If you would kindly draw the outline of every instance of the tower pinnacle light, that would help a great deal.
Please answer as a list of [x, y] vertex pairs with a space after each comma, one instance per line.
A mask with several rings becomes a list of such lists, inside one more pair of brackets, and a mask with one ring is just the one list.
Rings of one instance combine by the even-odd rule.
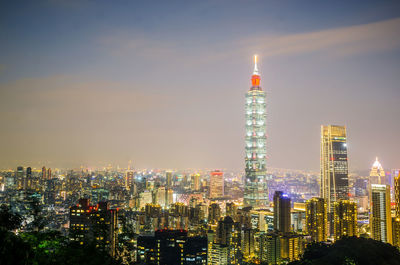
[[268, 206], [268, 194], [266, 168], [266, 142], [267, 138], [266, 133], [266, 93], [262, 89], [260, 85], [260, 77], [257, 64], [257, 54], [254, 57], [254, 71], [251, 78], [252, 85], [246, 95], [246, 136], [245, 140], [246, 144], [245, 150], [246, 155], [245, 160], [245, 179], [244, 202], [244, 206], [252, 206], [258, 208]]
[[385, 181], [385, 172], [381, 164], [378, 159], [378, 157], [377, 156], [375, 161], [376, 162], [374, 162], [370, 172], [370, 183], [373, 184], [384, 184], [383, 181]]
[[253, 75], [259, 75], [258, 70], [257, 61], [258, 63], [258, 56], [256, 55], [254, 55], [254, 70]]

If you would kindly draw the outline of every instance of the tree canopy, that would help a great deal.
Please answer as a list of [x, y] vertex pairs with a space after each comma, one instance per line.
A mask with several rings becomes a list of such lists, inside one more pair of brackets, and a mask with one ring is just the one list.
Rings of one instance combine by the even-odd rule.
[[0, 227], [6, 230], [14, 230], [20, 227], [23, 220], [23, 218], [19, 214], [12, 212], [10, 207], [8, 205], [2, 204], [0, 207]]
[[328, 245], [321, 243], [315, 243], [308, 246], [303, 255], [301, 260], [290, 263], [290, 265], [350, 265], [354, 264], [361, 265], [375, 265], [379, 264], [392, 265], [396, 265], [400, 264], [400, 253], [397, 248], [389, 244], [378, 241], [372, 239], [352, 237], [347, 237], [337, 241], [333, 245]]
[[48, 265], [52, 264], [69, 265], [81, 264], [94, 265], [100, 264], [108, 265], [119, 264], [108, 253], [97, 248], [92, 244], [80, 245], [74, 242], [70, 242], [57, 231], [43, 232], [32, 232], [22, 233], [17, 235], [2, 228], [0, 230], [0, 264], [5, 265]]

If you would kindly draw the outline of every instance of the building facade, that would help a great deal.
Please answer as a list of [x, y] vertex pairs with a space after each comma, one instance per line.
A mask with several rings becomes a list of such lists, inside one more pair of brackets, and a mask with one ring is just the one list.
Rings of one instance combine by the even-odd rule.
[[203, 265], [207, 264], [207, 237], [188, 237], [186, 230], [178, 230], [162, 229], [154, 232], [154, 236], [139, 236], [137, 242], [137, 264], [172, 265], [185, 265], [190, 264]]
[[327, 219], [327, 204], [325, 198], [312, 198], [306, 202], [306, 233], [311, 237], [312, 241], [319, 242], [326, 241], [328, 232]]
[[274, 230], [277, 231], [284, 233], [287, 233], [291, 231], [291, 204], [290, 199], [287, 194], [285, 194], [281, 191], [275, 191], [274, 198], [273, 197], [274, 203]]
[[212, 224], [214, 224], [218, 222], [221, 217], [221, 209], [218, 203], [213, 203], [209, 205], [208, 210], [208, 222]]
[[218, 170], [216, 170], [211, 172], [210, 177], [209, 196], [212, 199], [216, 198], [220, 198], [224, 196], [224, 179], [223, 172]]
[[328, 125], [327, 126], [321, 125], [321, 146], [320, 159], [321, 167], [320, 165], [321, 177], [321, 195], [326, 201], [329, 213], [333, 213], [333, 203], [338, 200], [347, 200], [349, 191], [348, 170], [347, 143], [346, 126]]
[[247, 261], [251, 261], [255, 256], [255, 236], [256, 230], [252, 228], [244, 228], [243, 230], [242, 228], [242, 233], [241, 246], [243, 255], [243, 259]]
[[266, 131], [266, 93], [262, 89], [260, 85], [260, 77], [257, 66], [257, 57], [255, 57], [255, 68], [251, 79], [252, 81], [252, 85], [246, 96], [246, 100], [245, 115], [246, 119], [245, 156], [245, 177], [244, 206], [262, 207], [268, 205], [267, 171], [266, 170], [266, 142], [267, 138]]
[[304, 236], [291, 233], [287, 233], [285, 234], [280, 236], [281, 254], [281, 259], [287, 262], [291, 262], [295, 260], [298, 260], [300, 256], [303, 252], [303, 237]]
[[111, 256], [115, 256], [117, 240], [118, 214], [116, 209], [109, 209], [108, 202], [101, 202], [96, 205], [90, 205], [89, 199], [80, 199], [78, 205], [70, 207], [70, 227], [69, 236], [71, 241], [78, 242], [83, 245], [91, 241], [96, 241], [96, 247], [106, 250], [108, 250]]
[[398, 248], [400, 248], [400, 218], [398, 217], [392, 217], [392, 244]]
[[400, 172], [394, 179], [394, 189], [395, 207], [395, 213], [397, 218], [400, 218]]
[[125, 174], [125, 186], [127, 190], [132, 190], [134, 183], [134, 171], [131, 170], [127, 170]]
[[385, 176], [385, 172], [381, 164], [378, 160], [378, 158], [376, 158], [375, 162], [374, 162], [370, 172], [370, 176], [369, 177], [371, 186], [373, 184], [384, 184], [386, 183]]
[[392, 220], [391, 216], [390, 195], [390, 186], [386, 185], [372, 184], [370, 194], [370, 207], [371, 211], [370, 218], [370, 225], [372, 238], [383, 242], [392, 244]]
[[197, 191], [201, 189], [201, 181], [200, 174], [193, 174], [192, 177], [192, 190]]
[[269, 264], [281, 264], [281, 238], [279, 234], [274, 232], [271, 232], [267, 233], [261, 234], [260, 239], [259, 253], [259, 257], [262, 262], [266, 262]]
[[344, 236], [357, 236], [357, 204], [354, 202], [346, 200], [341, 200], [343, 201], [338, 201], [334, 203], [334, 235], [336, 241]]

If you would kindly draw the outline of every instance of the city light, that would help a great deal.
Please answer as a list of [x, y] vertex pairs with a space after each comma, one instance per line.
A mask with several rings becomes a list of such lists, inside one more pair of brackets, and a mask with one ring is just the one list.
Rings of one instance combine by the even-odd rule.
[[153, 265], [358, 264], [363, 265], [400, 264], [400, 107], [400, 33], [400, 4], [395, 1], [342, 2], [338, 1], [291, 2], [287, 1], [205, 1], [3, 1], [0, 5], [1, 23], [0, 48], [0, 159], [0, 264], [50, 264]]

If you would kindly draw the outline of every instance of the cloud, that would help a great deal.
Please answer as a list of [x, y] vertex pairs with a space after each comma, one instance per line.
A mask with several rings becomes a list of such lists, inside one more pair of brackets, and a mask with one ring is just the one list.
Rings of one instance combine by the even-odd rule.
[[115, 56], [142, 56], [148, 59], [153, 59], [168, 58], [173, 62], [179, 62], [191, 60], [193, 64], [210, 63], [241, 54], [248, 54], [256, 51], [264, 57], [281, 56], [291, 56], [323, 51], [330, 55], [338, 56], [344, 56], [372, 52], [387, 51], [400, 47], [400, 18], [387, 20], [366, 24], [356, 25], [310, 32], [306, 32], [291, 34], [260, 35], [248, 37], [244, 39], [238, 39], [227, 42], [210, 44], [208, 42], [205, 50], [203, 41], [190, 40], [182, 41], [162, 40], [142, 34], [133, 34], [121, 32], [115, 35], [103, 37], [100, 42]]
[[168, 57], [177, 56], [178, 48], [176, 43], [164, 41], [157, 40], [140, 34], [127, 34], [120, 32], [114, 35], [101, 38], [100, 43], [104, 45], [109, 48], [112, 54], [116, 56], [123, 56], [130, 55], [141, 56], [149, 58], [150, 57], [158, 59], [168, 56]]
[[400, 47], [400, 18], [393, 19], [367, 24], [330, 29], [320, 31], [286, 35], [270, 36], [265, 36], [257, 38], [251, 38], [241, 42], [241, 47], [249, 47], [253, 50], [259, 50], [263, 56], [295, 55], [321, 51], [327, 51], [339, 55], [350, 55], [369, 52], [381, 51], [385, 51]]

